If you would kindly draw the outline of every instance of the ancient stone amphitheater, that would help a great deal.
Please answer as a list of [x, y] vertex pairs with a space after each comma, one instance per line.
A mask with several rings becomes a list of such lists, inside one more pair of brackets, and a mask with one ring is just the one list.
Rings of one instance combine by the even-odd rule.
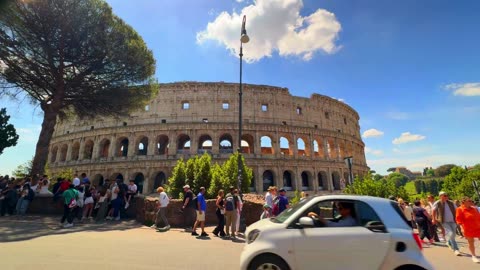
[[[99, 118], [92, 120], [71, 120], [58, 123], [50, 145], [49, 166], [52, 174], [71, 167], [77, 173], [85, 172], [95, 182], [102, 182], [106, 178], [134, 179], [143, 193], [150, 193], [153, 189], [166, 182], [177, 160], [206, 152], [210, 153], [214, 161], [223, 163], [238, 147], [238, 84], [226, 83], [178, 82], [160, 85], [159, 95], [142, 110], [125, 119]], [[307, 190], [311, 193], [329, 193], [341, 191], [348, 176], [348, 169], [342, 158], [353, 155], [353, 175], [362, 175], [368, 171], [364, 151], [364, 144], [361, 139], [358, 113], [346, 104], [326, 96], [314, 94], [309, 98], [292, 96], [286, 88], [246, 84], [243, 91], [243, 116], [242, 149], [247, 165], [253, 168], [254, 177], [250, 190], [263, 193], [271, 184], [293, 190]]]

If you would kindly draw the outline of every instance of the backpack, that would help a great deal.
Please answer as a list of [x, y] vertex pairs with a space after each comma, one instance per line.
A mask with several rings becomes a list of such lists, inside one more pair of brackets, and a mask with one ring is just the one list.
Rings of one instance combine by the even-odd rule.
[[279, 207], [280, 199], [278, 196], [274, 199], [272, 209], [272, 214], [275, 216], [279, 214], [280, 210]]
[[235, 210], [235, 201], [234, 197], [230, 194], [228, 194], [225, 199], [225, 210], [227, 211], [231, 211]]

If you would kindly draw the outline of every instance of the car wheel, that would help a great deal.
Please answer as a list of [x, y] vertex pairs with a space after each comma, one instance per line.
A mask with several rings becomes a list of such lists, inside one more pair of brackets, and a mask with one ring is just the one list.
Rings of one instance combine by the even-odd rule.
[[251, 263], [248, 269], [249, 270], [289, 270], [289, 268], [287, 264], [286, 264], [284, 260], [277, 256], [272, 254], [267, 254], [265, 255], [261, 255], [255, 258]]

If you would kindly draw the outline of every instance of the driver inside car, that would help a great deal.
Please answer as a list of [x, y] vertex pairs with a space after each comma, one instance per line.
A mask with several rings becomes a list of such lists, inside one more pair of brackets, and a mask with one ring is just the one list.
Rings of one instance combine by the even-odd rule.
[[336, 221], [332, 221], [326, 220], [318, 215], [318, 214], [314, 212], [310, 212], [306, 215], [315, 221], [315, 226], [319, 227], [323, 226], [330, 227], [346, 227], [357, 226], [357, 222], [353, 215], [354, 209], [354, 204], [346, 202], [340, 202], [336, 205], [341, 217]]

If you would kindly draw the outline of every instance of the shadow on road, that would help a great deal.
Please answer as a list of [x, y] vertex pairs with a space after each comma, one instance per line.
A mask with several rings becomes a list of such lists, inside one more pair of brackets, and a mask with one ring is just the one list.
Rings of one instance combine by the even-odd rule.
[[11, 242], [28, 240], [44, 236], [65, 234], [78, 232], [93, 231], [97, 232], [119, 230], [127, 230], [142, 227], [142, 225], [134, 220], [112, 221], [108, 221], [97, 223], [94, 221], [88, 221], [80, 223], [74, 223], [74, 227], [68, 228], [64, 228], [59, 224], [61, 217], [59, 216], [51, 216], [29, 215], [22, 217], [13, 216], [7, 217], [0, 217], [0, 242]]

